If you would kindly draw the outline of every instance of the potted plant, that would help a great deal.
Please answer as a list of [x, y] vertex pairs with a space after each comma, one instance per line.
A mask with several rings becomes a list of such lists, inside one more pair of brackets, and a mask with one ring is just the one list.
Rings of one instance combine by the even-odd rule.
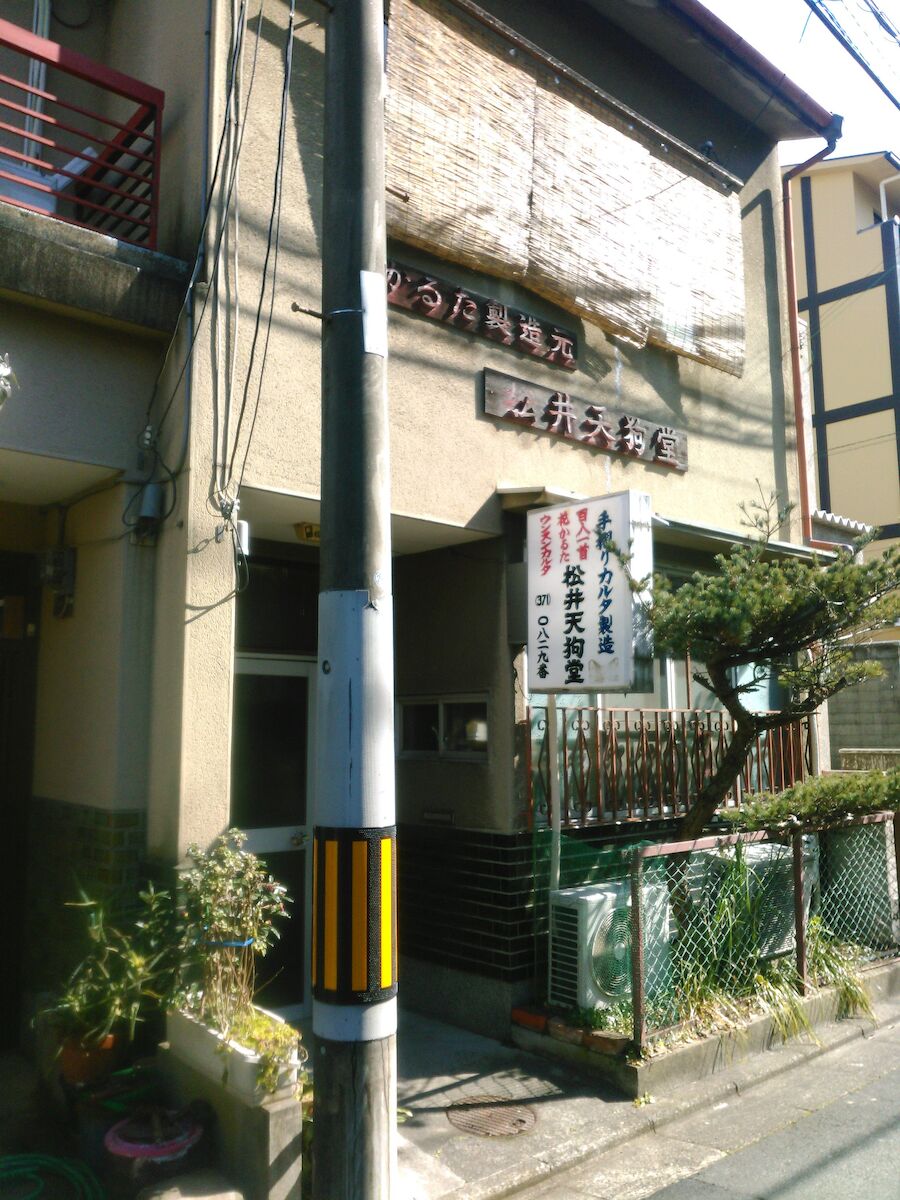
[[169, 935], [171, 910], [169, 895], [150, 888], [140, 894], [141, 910], [125, 929], [109, 922], [103, 904], [82, 894], [82, 899], [66, 906], [86, 911], [89, 949], [73, 971], [57, 997], [42, 1013], [56, 1032], [59, 1043], [59, 1067], [64, 1080], [72, 1085], [91, 1082], [111, 1071], [124, 1046], [133, 1042], [138, 1024], [146, 1019], [171, 987], [175, 965], [173, 944]]
[[180, 876], [178, 908], [179, 936], [179, 972], [167, 1018], [167, 1038], [174, 1052], [205, 1075], [222, 1080], [226, 1087], [249, 1098], [296, 1090], [303, 1054], [298, 1032], [276, 1015], [254, 1005], [256, 963], [279, 935], [275, 921], [286, 917], [289, 900], [284, 887], [273, 879], [257, 856], [243, 849], [246, 838], [240, 830], [231, 829], [218, 837], [208, 852], [193, 844], [188, 850], [189, 864]]

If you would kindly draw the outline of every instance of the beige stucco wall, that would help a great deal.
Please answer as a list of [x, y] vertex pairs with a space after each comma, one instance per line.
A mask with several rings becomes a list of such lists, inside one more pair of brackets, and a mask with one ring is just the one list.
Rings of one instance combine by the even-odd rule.
[[856, 194], [852, 169], [845, 172], [832, 170], [813, 175], [811, 183], [812, 208], [815, 239], [817, 283], [820, 292], [878, 272], [883, 269], [880, 228], [871, 223], [871, 213], [864, 229], [858, 226]]
[[852, 404], [889, 395], [893, 391], [885, 287], [878, 287], [823, 305], [820, 310], [820, 349], [826, 410], [832, 410]]
[[[147, 607], [152, 601], [152, 549], [131, 545], [120, 520], [129, 492], [119, 485], [71, 507], [65, 517], [65, 542], [77, 550], [74, 608], [71, 617], [53, 617], [51, 591], [44, 589], [39, 650], [34, 783], [34, 793], [47, 798], [108, 808], [142, 808], [145, 798], [147, 704], [146, 683], [149, 626]], [[56, 510], [47, 514], [48, 538], [55, 536], [60, 515]]]
[[835, 512], [876, 525], [895, 522], [900, 516], [900, 479], [898, 475], [895, 419], [892, 411], [884, 411], [830, 424], [827, 429], [832, 504]]
[[[886, 285], [880, 285], [820, 306], [820, 336], [812, 351], [820, 359], [823, 409], [836, 417], [847, 406], [891, 396], [896, 386], [892, 373]], [[873, 209], [878, 208], [877, 192], [847, 164], [825, 162], [810, 173], [817, 280], [820, 291], [879, 274], [884, 268], [881, 226], [871, 224]], [[888, 410], [863, 416], [829, 421], [818, 436], [826, 439], [830, 488], [830, 509], [836, 513], [875, 525], [897, 522], [900, 512], [896, 429], [892, 411]], [[793, 182], [795, 235], [802, 246], [803, 231], [799, 179]], [[805, 295], [805, 275], [801, 250], [798, 256], [801, 295]], [[868, 555], [880, 553], [888, 543], [882, 541], [869, 548]]]
[[159, 362], [160, 348], [155, 340], [129, 336], [95, 323], [35, 310], [0, 297], [0, 324], [3, 352], [8, 352], [20, 386], [0, 412], [0, 443], [4, 448], [79, 462], [134, 470], [136, 442]]
[[[191, 841], [207, 842], [229, 823], [231, 702], [235, 573], [230, 535], [216, 540], [223, 521], [210, 505], [210, 444], [212, 424], [213, 395], [208, 367], [209, 340], [201, 335], [192, 383], [190, 436], [182, 470], [178, 471], [182, 447], [184, 388], [178, 391], [162, 437], [163, 450], [179, 476], [176, 506], [157, 540], [149, 779], [148, 844], [152, 855], [167, 861], [180, 858]], [[186, 338], [177, 340], [165, 386], [168, 395], [186, 348]]]
[[[714, 512], [717, 524], [740, 526], [739, 502], [756, 492], [756, 483], [795, 493], [793, 455], [784, 473], [786, 338], [777, 322], [771, 339], [768, 330], [774, 296], [765, 289], [766, 275], [781, 258], [779, 179], [774, 155], [759, 169], [743, 190], [747, 298], [747, 366], [742, 380], [653, 349], [639, 351], [614, 343], [597, 327], [583, 325], [513, 285], [491, 282], [455, 266], [443, 265], [443, 275], [579, 329], [581, 368], [572, 377], [513, 352], [403, 312], [390, 313], [389, 389], [392, 426], [392, 506], [396, 512], [498, 533], [497, 485], [542, 485], [587, 494], [627, 487], [650, 489], [657, 510], [685, 519], [705, 520]], [[253, 486], [315, 496], [318, 491], [319, 386], [319, 329], [315, 318], [290, 314], [290, 301], [316, 308], [319, 282], [318, 239], [320, 188], [322, 30], [317, 22], [300, 28], [297, 53], [305, 79], [295, 86], [286, 169], [285, 237], [264, 388], [245, 481]], [[512, 428], [479, 414], [479, 377], [482, 367], [492, 368], [689, 430], [690, 469], [684, 477]], [[265, 198], [264, 182], [273, 157], [273, 123], [259, 130], [259, 112], [271, 112], [277, 98], [278, 71], [263, 57], [257, 86], [270, 89], [250, 126], [241, 177], [258, 180], [257, 211]], [[241, 267], [242, 289], [253, 295], [253, 264], [263, 253], [248, 237], [249, 268]], [[396, 256], [414, 265], [422, 256], [398, 247]]]

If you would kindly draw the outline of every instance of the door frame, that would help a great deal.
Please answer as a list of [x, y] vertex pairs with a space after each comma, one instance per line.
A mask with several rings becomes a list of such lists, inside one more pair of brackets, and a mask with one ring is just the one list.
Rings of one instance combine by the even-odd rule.
[[243, 651], [235, 651], [234, 675], [256, 675], [306, 678], [308, 683], [307, 732], [307, 760], [306, 764], [307, 798], [305, 825], [265, 826], [243, 830], [247, 836], [245, 846], [247, 850], [264, 858], [267, 853], [296, 852], [305, 854], [303, 910], [305, 927], [303, 931], [304, 962], [303, 967], [303, 1002], [277, 1009], [280, 1015], [293, 1022], [308, 1017], [311, 1011], [311, 956], [310, 952], [312, 889], [312, 835], [315, 797], [314, 792], [314, 777], [316, 718], [316, 680], [318, 660], [312, 657]]

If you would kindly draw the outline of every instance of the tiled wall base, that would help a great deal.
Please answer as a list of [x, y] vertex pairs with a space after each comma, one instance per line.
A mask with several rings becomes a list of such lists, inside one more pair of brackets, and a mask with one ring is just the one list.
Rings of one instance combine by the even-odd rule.
[[104, 903], [112, 917], [133, 903], [143, 879], [146, 843], [145, 813], [138, 810], [109, 810], [34, 797], [31, 803], [28, 840], [28, 891], [25, 907], [25, 953], [23, 967], [25, 988], [32, 993], [57, 985], [81, 955], [84, 944], [85, 914], [80, 910], [65, 907], [67, 902], [79, 900], [81, 892]]

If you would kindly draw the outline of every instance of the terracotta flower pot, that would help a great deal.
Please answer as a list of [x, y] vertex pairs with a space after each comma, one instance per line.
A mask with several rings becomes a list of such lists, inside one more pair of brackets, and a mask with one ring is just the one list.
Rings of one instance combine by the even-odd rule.
[[64, 1038], [60, 1047], [59, 1062], [60, 1073], [65, 1082], [71, 1085], [81, 1085], [95, 1082], [111, 1073], [115, 1066], [117, 1049], [116, 1036], [110, 1033], [98, 1043], [83, 1044], [77, 1037], [71, 1036]]

